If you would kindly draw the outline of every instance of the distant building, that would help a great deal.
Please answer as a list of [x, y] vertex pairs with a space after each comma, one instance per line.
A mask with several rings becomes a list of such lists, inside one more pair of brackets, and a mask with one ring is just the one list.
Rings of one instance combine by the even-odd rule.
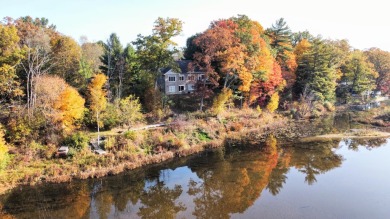
[[204, 72], [196, 71], [189, 71], [188, 66], [191, 61], [187, 60], [176, 61], [182, 73], [175, 72], [172, 68], [166, 68], [161, 70], [161, 77], [159, 81], [160, 86], [163, 92], [168, 95], [177, 94], [182, 94], [191, 93], [196, 90], [196, 83], [199, 81], [205, 80], [205, 76]]

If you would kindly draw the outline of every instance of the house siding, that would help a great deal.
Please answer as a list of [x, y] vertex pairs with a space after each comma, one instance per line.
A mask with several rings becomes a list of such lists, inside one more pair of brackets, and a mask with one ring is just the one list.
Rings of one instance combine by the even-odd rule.
[[[198, 79], [198, 76], [204, 75], [204, 73], [200, 72], [179, 73], [174, 72], [170, 70], [164, 74], [163, 77], [164, 81], [163, 86], [163, 90], [165, 94], [169, 95], [178, 94], [182, 94], [191, 93], [195, 91], [195, 89], [191, 89], [193, 86], [194, 88], [196, 84]], [[171, 81], [170, 82], [169, 77], [175, 77], [175, 81]], [[179, 91], [179, 86], [183, 86], [185, 88], [181, 91]], [[169, 88], [173, 86], [175, 88], [173, 92]], [[184, 80], [180, 80], [180, 77], [184, 77]], [[195, 80], [191, 80], [192, 77]]]

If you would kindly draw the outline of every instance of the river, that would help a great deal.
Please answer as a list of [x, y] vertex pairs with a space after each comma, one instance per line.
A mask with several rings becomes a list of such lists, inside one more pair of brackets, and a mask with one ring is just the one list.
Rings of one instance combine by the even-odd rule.
[[263, 143], [249, 148], [244, 146], [231, 146], [121, 174], [97, 179], [82, 180], [59, 184], [46, 184], [30, 187], [20, 187], [0, 197], [0, 218], [153, 218], [363, 218], [390, 218], [390, 164], [388, 160], [390, 156], [390, 140], [382, 139], [368, 139], [299, 143], [286, 143], [271, 136]]

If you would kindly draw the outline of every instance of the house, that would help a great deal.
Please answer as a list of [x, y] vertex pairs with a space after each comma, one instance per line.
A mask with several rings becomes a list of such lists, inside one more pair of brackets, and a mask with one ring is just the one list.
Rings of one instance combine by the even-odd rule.
[[205, 76], [204, 72], [196, 71], [189, 71], [188, 65], [192, 62], [188, 60], [181, 60], [176, 62], [181, 70], [181, 73], [175, 71], [171, 68], [165, 68], [161, 70], [161, 77], [159, 81], [160, 86], [163, 92], [168, 95], [192, 93], [196, 90], [196, 82], [205, 80]]

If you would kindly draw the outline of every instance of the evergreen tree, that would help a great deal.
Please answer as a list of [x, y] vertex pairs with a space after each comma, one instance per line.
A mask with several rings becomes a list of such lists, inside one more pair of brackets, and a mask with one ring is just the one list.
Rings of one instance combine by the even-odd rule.
[[267, 29], [266, 34], [270, 37], [271, 41], [270, 46], [274, 49], [276, 54], [276, 58], [278, 61], [282, 61], [284, 62], [289, 59], [288, 54], [284, 51], [292, 52], [293, 50], [291, 43], [291, 31], [283, 18], [278, 19], [275, 24], [273, 24], [271, 28]]
[[107, 80], [106, 87], [108, 94], [109, 99], [120, 98], [122, 92], [123, 86], [123, 82], [125, 71], [125, 64], [124, 49], [120, 41], [118, 36], [114, 33], [112, 33], [106, 43], [100, 42], [104, 50], [104, 54], [101, 58], [101, 62], [104, 64], [101, 67], [102, 72], [107, 76]]
[[308, 52], [304, 53], [300, 59], [296, 73], [297, 77], [296, 82], [293, 89], [296, 96], [301, 95], [306, 88], [313, 92], [318, 101], [333, 101], [335, 97], [336, 79], [337, 77], [335, 65], [331, 61], [331, 55], [329, 46], [322, 41], [321, 39], [317, 38], [313, 42]]

